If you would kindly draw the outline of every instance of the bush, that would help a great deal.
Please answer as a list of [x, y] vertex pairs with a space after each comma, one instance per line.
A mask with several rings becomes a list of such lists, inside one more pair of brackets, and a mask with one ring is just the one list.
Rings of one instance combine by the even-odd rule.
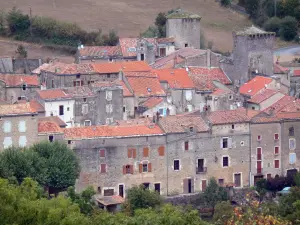
[[280, 191], [285, 187], [290, 187], [294, 185], [294, 182], [293, 177], [277, 177], [279, 178], [274, 178], [268, 179], [266, 186], [266, 188], [267, 190], [275, 192]]
[[16, 51], [16, 52], [19, 56], [21, 58], [27, 58], [27, 52], [24, 46], [23, 45], [19, 45]]
[[293, 17], [287, 16], [282, 19], [279, 32], [282, 39], [287, 40], [285, 41], [290, 41], [294, 39], [296, 37], [297, 33], [297, 24], [298, 26], [297, 20]]
[[230, 6], [231, 2], [231, 0], [221, 0], [221, 4], [223, 7], [227, 7]]
[[279, 37], [279, 32], [281, 23], [281, 19], [277, 17], [273, 17], [269, 19], [264, 23], [263, 27], [266, 31], [275, 32], [277, 37], [278, 35]]
[[216, 225], [221, 225], [226, 224], [226, 220], [227, 221], [234, 215], [233, 210], [234, 208], [229, 201], [223, 202], [221, 202], [216, 205], [214, 214], [213, 219]]
[[9, 29], [12, 34], [27, 31], [30, 26], [30, 20], [28, 15], [25, 15], [19, 10], [14, 7], [7, 15], [6, 18], [6, 20], [8, 24]]

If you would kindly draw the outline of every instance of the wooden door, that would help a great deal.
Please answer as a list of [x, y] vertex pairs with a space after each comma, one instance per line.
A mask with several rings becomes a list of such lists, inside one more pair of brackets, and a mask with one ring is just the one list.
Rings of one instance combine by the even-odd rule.
[[235, 187], [241, 187], [241, 174], [240, 173], [238, 174], [234, 174], [234, 177]]
[[202, 180], [202, 191], [204, 192], [206, 189], [207, 185], [207, 181], [206, 180]]

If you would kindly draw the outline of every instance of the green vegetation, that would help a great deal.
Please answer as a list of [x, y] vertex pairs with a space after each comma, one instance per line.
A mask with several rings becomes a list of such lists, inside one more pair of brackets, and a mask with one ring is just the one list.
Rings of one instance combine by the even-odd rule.
[[231, 2], [231, 0], [221, 0], [221, 4], [223, 7], [227, 7], [230, 6]]
[[19, 56], [21, 58], [27, 58], [27, 51], [23, 45], [19, 45], [16, 51], [16, 52]]
[[[95, 45], [104, 45], [113, 46], [118, 43], [118, 37], [116, 31], [112, 30], [107, 34], [102, 34], [101, 28], [97, 31], [87, 32], [78, 26], [77, 24], [59, 21], [54, 19], [40, 16], [29, 17], [29, 15], [25, 14], [17, 8], [14, 8], [6, 14], [2, 13], [0, 15], [0, 33], [14, 38], [18, 40], [33, 42], [38, 43], [60, 45], [64, 45], [76, 47], [80, 44]], [[5, 24], [8, 24], [6, 29]]]

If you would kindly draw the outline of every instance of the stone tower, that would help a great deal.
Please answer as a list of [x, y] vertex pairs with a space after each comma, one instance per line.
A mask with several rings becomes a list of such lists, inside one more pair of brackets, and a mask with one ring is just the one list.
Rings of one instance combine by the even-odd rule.
[[273, 49], [275, 37], [275, 33], [271, 32], [266, 32], [253, 26], [251, 26], [242, 31], [233, 32], [233, 61], [234, 71], [231, 78], [234, 83], [241, 85], [251, 79], [257, 75], [265, 75], [269, 76], [273, 75]]
[[175, 47], [177, 48], [192, 47], [199, 49], [200, 49], [200, 23], [201, 17], [198, 15], [186, 12], [180, 9], [179, 9], [174, 12], [170, 14], [167, 16], [166, 29], [166, 36], [175, 38]]

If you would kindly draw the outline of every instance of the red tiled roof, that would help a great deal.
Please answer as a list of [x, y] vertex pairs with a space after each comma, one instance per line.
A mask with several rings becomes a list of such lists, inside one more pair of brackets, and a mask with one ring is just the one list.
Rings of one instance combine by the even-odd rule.
[[32, 109], [33, 109], [37, 112], [45, 112], [45, 109], [37, 100], [33, 99], [34, 100], [30, 100], [30, 104]]
[[157, 96], [161, 96], [165, 95], [165, 93], [161, 86], [158, 78], [148, 77], [127, 77], [128, 82], [131, 88], [132, 91], [133, 89], [133, 94], [138, 97]]
[[264, 110], [263, 111], [269, 114], [273, 114], [275, 115], [279, 112], [286, 106], [291, 103], [295, 100], [295, 98], [291, 96], [286, 95], [272, 105], [270, 106]]
[[244, 84], [240, 87], [240, 93], [244, 95], [253, 96], [263, 89], [266, 89], [268, 84], [270, 84], [273, 80], [273, 79], [268, 77], [256, 76], [251, 80]]
[[300, 70], [294, 70], [294, 72], [293, 76], [300, 76]]
[[172, 37], [170, 38], [159, 38], [155, 39], [157, 40], [157, 43], [174, 43], [175, 41], [176, 40]]
[[149, 71], [145, 72], [124, 72], [124, 75], [127, 77], [152, 77], [156, 78], [158, 77], [156, 73]]
[[243, 108], [237, 108], [239, 109], [232, 110], [218, 111], [210, 112], [210, 115], [209, 113], [208, 118], [212, 124], [216, 125], [227, 124], [238, 123], [249, 122], [252, 117], [256, 116], [256, 115], [261, 112], [257, 111]]
[[250, 99], [247, 101], [249, 102], [258, 104], [266, 100], [271, 97], [277, 93], [279, 92], [274, 90], [268, 89], [266, 89], [261, 92], [256, 94]]
[[38, 133], [50, 134], [59, 133], [63, 133], [63, 129], [56, 123], [52, 121], [39, 121], [38, 124]]
[[160, 135], [164, 134], [163, 132], [158, 125], [154, 124], [150, 125], [146, 125], [140, 124], [142, 125], [137, 125], [109, 126], [98, 126], [80, 127], [68, 128], [64, 129], [64, 138], [67, 139], [89, 139], [101, 137], [107, 137], [105, 138], [114, 137], [120, 137], [141, 136], [156, 135]]
[[251, 119], [251, 122], [254, 123], [269, 123], [280, 122], [280, 118], [276, 116], [259, 116], [258, 114], [258, 116]]
[[212, 95], [217, 96], [223, 96], [225, 94], [233, 92], [230, 90], [220, 89], [216, 89], [212, 94]]
[[28, 86], [40, 86], [38, 77], [36, 75], [32, 75], [14, 74], [0, 74], [0, 80], [1, 80], [6, 83], [6, 86], [13, 87], [20, 86], [24, 84], [25, 84]]
[[129, 62], [122, 62], [104, 63], [92, 64], [93, 67], [95, 71], [96, 72], [100, 74], [118, 73], [121, 71], [125, 72], [129, 72], [133, 71], [134, 72], [149, 71], [152, 69], [151, 68], [146, 62], [142, 61], [131, 61]]
[[286, 73], [290, 70], [289, 69], [282, 66], [276, 63], [274, 65], [274, 74], [281, 74]]
[[[120, 38], [119, 41], [121, 48], [121, 52], [122, 50], [123, 57], [136, 57], [137, 55], [137, 50], [136, 52], [137, 45], [139, 38]], [[151, 44], [154, 45], [155, 48], [157, 48], [156, 38], [142, 38]]]
[[45, 100], [50, 99], [48, 100], [58, 99], [71, 98], [71, 95], [70, 95], [66, 93], [65, 93], [63, 89], [50, 89], [48, 90], [41, 90], [37, 91], [37, 93], [41, 98]]
[[197, 90], [206, 91], [212, 91], [216, 90], [216, 88], [212, 81], [218, 81], [225, 85], [228, 85], [232, 83], [228, 77], [225, 74], [221, 68], [214, 68], [194, 67], [189, 67], [189, 74]]
[[32, 107], [30, 103], [22, 103], [18, 104], [13, 104], [5, 105], [1, 105], [0, 110], [0, 114], [1, 116], [12, 115], [21, 115], [28, 114], [37, 113], [36, 109]]
[[133, 96], [133, 92], [132, 94], [131, 92], [123, 81], [120, 81], [121, 86], [122, 84], [123, 90], [123, 96], [125, 97], [129, 97]]
[[282, 119], [300, 119], [300, 111], [298, 112], [280, 112], [277, 114], [277, 118], [278, 117]]
[[59, 62], [55, 62], [47, 65], [43, 65], [36, 70], [39, 71], [43, 71], [53, 73], [59, 75], [63, 75], [68, 74], [66, 75], [85, 74], [94, 74], [95, 72], [94, 68], [93, 68], [92, 64], [74, 64], [76, 63], [68, 64]]
[[94, 96], [94, 94], [90, 88], [86, 86], [75, 86], [77, 87], [72, 87], [64, 88], [63, 91], [68, 95], [72, 97], [85, 97]]
[[164, 99], [161, 97], [151, 97], [149, 98], [145, 101], [140, 104], [140, 105], [145, 107], [149, 109], [150, 109], [154, 107], [162, 102], [163, 102]]
[[158, 76], [160, 81], [165, 81], [169, 83], [170, 88], [175, 88], [173, 89], [180, 88], [178, 89], [190, 88], [194, 88], [194, 85], [192, 81], [188, 75], [187, 71], [184, 69], [159, 69], [154, 71]]
[[120, 84], [119, 80], [114, 80], [116, 81], [95, 81], [92, 85], [92, 87], [112, 87], [121, 86], [121, 82]]
[[290, 101], [289, 104], [285, 105], [280, 111], [281, 112], [300, 112], [300, 99], [295, 99], [297, 100]]
[[196, 116], [185, 114], [180, 114], [182, 115], [169, 116], [161, 118], [159, 123], [163, 129], [166, 133], [184, 133], [188, 131], [189, 131], [190, 127], [195, 127], [196, 131], [199, 132], [205, 132], [209, 130], [209, 127], [199, 115], [194, 115]]
[[79, 53], [81, 57], [92, 57], [103, 58], [109, 56], [113, 57], [114, 56], [122, 56], [121, 50], [120, 46], [84, 46], [84, 47], [79, 49]]
[[61, 119], [57, 116], [50, 116], [46, 117], [43, 117], [39, 118], [39, 121], [48, 121], [56, 123], [59, 127], [63, 128], [67, 126], [67, 124]]
[[45, 63], [43, 64], [37, 68], [31, 71], [32, 74], [41, 74], [41, 71], [46, 69], [50, 66], [49, 65], [48, 63]]

